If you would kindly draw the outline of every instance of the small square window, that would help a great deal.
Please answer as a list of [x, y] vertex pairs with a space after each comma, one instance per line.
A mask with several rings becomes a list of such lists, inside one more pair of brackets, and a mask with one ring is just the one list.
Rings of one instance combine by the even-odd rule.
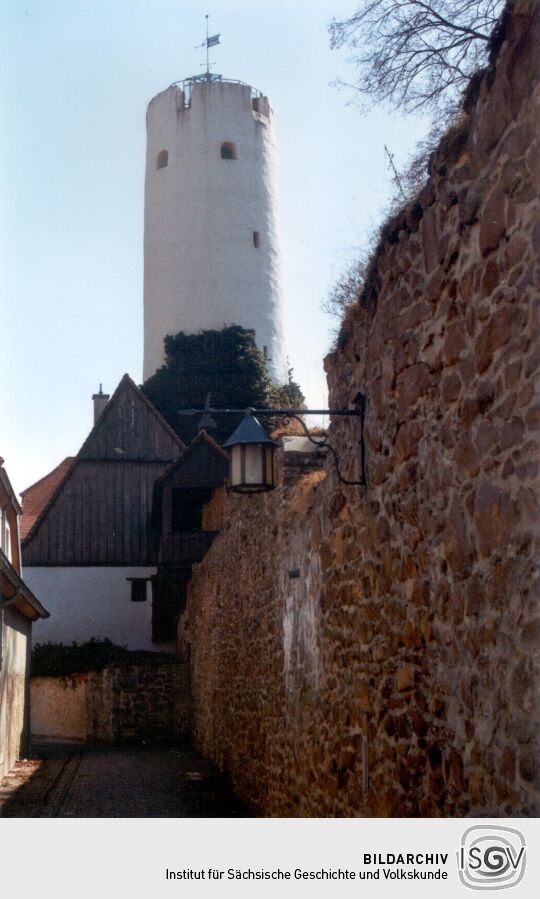
[[130, 578], [131, 584], [131, 602], [145, 602], [147, 599], [147, 578]]
[[233, 160], [237, 158], [237, 153], [235, 144], [231, 142], [224, 142], [221, 146], [221, 158], [228, 160]]

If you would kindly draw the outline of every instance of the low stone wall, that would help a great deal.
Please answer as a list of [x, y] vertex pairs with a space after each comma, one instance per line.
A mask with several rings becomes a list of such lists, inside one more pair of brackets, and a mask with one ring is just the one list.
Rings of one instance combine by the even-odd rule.
[[143, 740], [154, 742], [184, 738], [189, 732], [189, 698], [188, 675], [186, 665], [173, 658], [156, 660], [150, 657], [146, 660], [133, 663], [118, 663], [99, 671], [93, 671], [66, 678], [32, 677], [31, 688], [31, 728], [33, 737], [41, 737], [115, 743]]
[[[538, 553], [540, 400], [538, 395], [539, 341], [538, 201], [539, 167], [538, 4], [524, 0], [511, 4], [491, 69], [474, 82], [463, 123], [443, 141], [431, 164], [431, 178], [415, 203], [387, 225], [372, 263], [363, 299], [348, 312], [335, 352], [326, 361], [332, 407], [346, 407], [359, 390], [366, 394], [367, 489], [341, 485], [330, 461], [324, 475], [314, 472], [268, 496], [215, 498], [224, 507], [222, 531], [192, 578], [180, 639], [190, 647], [195, 736], [201, 750], [230, 775], [234, 789], [259, 814], [281, 816], [394, 816], [533, 815], [540, 811], [536, 645], [540, 633], [535, 559]], [[330, 435], [347, 478], [358, 473], [358, 440], [350, 420], [334, 422]]]
[[88, 730], [86, 708], [88, 674], [80, 674], [63, 678], [51, 677], [37, 677], [31, 679], [31, 726], [32, 736], [63, 739], [86, 740]]

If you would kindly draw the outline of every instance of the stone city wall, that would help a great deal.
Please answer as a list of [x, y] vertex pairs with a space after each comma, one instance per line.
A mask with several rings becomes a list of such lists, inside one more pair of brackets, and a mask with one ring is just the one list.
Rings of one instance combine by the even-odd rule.
[[[464, 121], [448, 135], [431, 161], [429, 180], [415, 203], [386, 225], [360, 301], [346, 316], [336, 350], [326, 360], [331, 407], [347, 406], [360, 389], [366, 394], [367, 489], [340, 485], [331, 461], [270, 495], [252, 497], [216, 496], [223, 518], [222, 532], [194, 574], [179, 637], [190, 653], [195, 737], [202, 751], [227, 772], [237, 793], [259, 814], [274, 816], [396, 816], [529, 815], [538, 813], [538, 757], [533, 736], [537, 712], [532, 655], [540, 633], [532, 548], [537, 534], [540, 404], [537, 393], [539, 296], [538, 253], [538, 6], [524, 0], [511, 4], [488, 71], [470, 87]], [[341, 419], [330, 428], [345, 474], [354, 478], [358, 462], [353, 423]]]

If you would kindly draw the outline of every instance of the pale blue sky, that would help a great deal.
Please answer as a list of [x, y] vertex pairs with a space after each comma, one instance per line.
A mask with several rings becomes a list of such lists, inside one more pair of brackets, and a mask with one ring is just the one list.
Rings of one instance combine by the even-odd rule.
[[210, 13], [210, 33], [221, 33], [223, 44], [211, 51], [215, 71], [246, 82], [268, 94], [274, 111], [278, 151], [280, 216], [285, 284], [287, 355], [312, 407], [326, 403], [322, 360], [330, 345], [333, 323], [319, 308], [341, 270], [365, 244], [379, 223], [392, 187], [383, 147], [389, 145], [399, 165], [406, 160], [426, 123], [380, 110], [364, 117], [348, 102], [350, 95], [330, 85], [337, 76], [353, 79], [346, 51], [330, 51], [327, 27], [331, 17], [351, 14], [355, 0], [215, 0], [206, 4], [174, 0], [4, 0], [0, 14], [1, 132], [0, 257], [1, 273], [0, 451], [16, 490], [21, 490], [50, 470], [65, 456], [76, 453], [92, 424], [91, 396], [100, 383], [110, 393], [126, 371], [139, 383], [142, 375], [142, 338], [143, 206], [146, 105], [153, 96], [174, 81], [201, 72], [202, 51], [193, 49], [204, 39], [205, 13]]

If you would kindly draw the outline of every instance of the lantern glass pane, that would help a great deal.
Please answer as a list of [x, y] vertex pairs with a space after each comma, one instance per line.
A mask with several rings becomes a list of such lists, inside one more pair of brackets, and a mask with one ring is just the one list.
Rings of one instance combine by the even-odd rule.
[[241, 484], [242, 480], [241, 463], [242, 449], [244, 448], [240, 445], [236, 445], [231, 448], [231, 485], [234, 486]]
[[245, 479], [244, 483], [248, 484], [263, 484], [263, 469], [263, 447], [259, 444], [245, 444]]

